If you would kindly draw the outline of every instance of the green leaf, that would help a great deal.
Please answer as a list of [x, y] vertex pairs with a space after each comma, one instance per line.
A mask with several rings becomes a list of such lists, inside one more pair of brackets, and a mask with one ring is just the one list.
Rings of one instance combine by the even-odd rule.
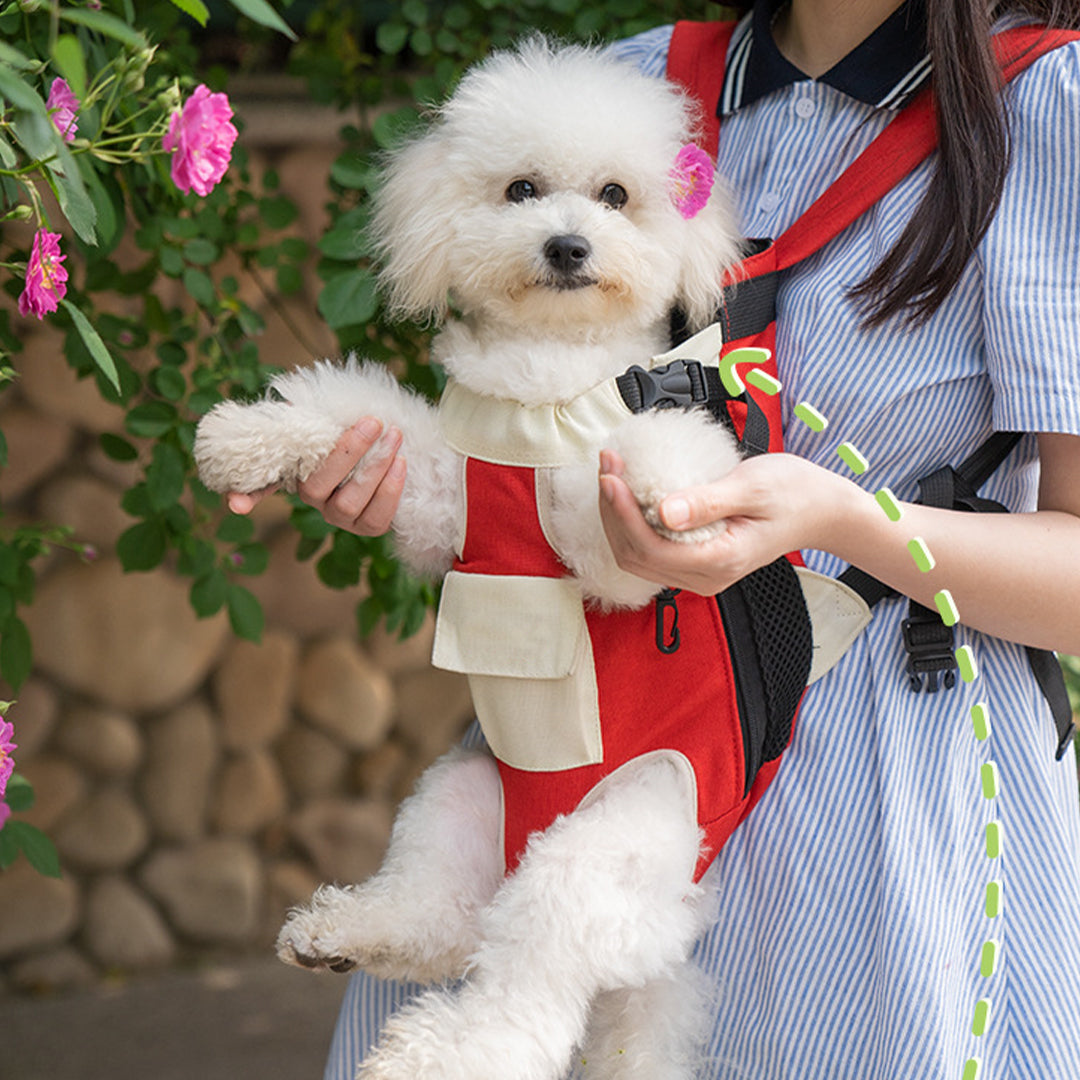
[[136, 406], [125, 416], [125, 427], [129, 434], [137, 437], [158, 438], [166, 434], [177, 423], [178, 415], [176, 408], [167, 402], [151, 401]]
[[403, 23], [383, 22], [378, 25], [376, 32], [376, 46], [381, 53], [395, 55], [403, 49], [408, 39], [410, 31], [409, 27]]
[[198, 265], [210, 265], [218, 259], [220, 253], [218, 246], [211, 241], [204, 238], [195, 238], [184, 245], [183, 256], [188, 262]]
[[52, 59], [57, 69], [67, 82], [76, 98], [81, 102], [86, 98], [87, 74], [83, 49], [75, 35], [64, 34], [58, 36], [53, 44], [51, 51]]
[[165, 341], [157, 347], [156, 354], [159, 360], [164, 364], [172, 366], [178, 366], [184, 364], [187, 360], [187, 353], [181, 345], [171, 341]]
[[199, 305], [205, 308], [211, 308], [217, 299], [215, 286], [211, 278], [203, 271], [190, 267], [184, 269], [183, 282], [186, 291]]
[[378, 307], [375, 279], [370, 271], [357, 268], [331, 279], [320, 294], [317, 303], [318, 309], [331, 328], [336, 328], [370, 321], [374, 316]]
[[272, 229], [277, 230], [285, 228], [296, 220], [298, 213], [298, 208], [293, 200], [283, 195], [262, 198], [259, 203], [259, 211], [264, 223]]
[[33, 807], [35, 798], [32, 786], [26, 778], [17, 773], [10, 777], [3, 799], [12, 811], [16, 813], [27, 811]]
[[23, 821], [9, 820], [0, 834], [13, 841], [19, 846], [33, 868], [43, 875], [58, 878], [62, 875], [56, 849], [51, 840], [39, 829]]
[[249, 517], [230, 513], [221, 522], [216, 532], [216, 538], [225, 543], [241, 544], [250, 541], [254, 533], [254, 524]]
[[184, 269], [183, 257], [177, 248], [167, 244], [159, 250], [158, 256], [162, 272], [171, 277], [178, 277]]
[[330, 176], [333, 181], [345, 188], [357, 190], [367, 190], [374, 184], [377, 174], [368, 155], [352, 150], [347, 150], [337, 157], [331, 166]]
[[302, 536], [299, 540], [295, 552], [295, 560], [303, 562], [309, 559], [322, 547], [325, 537], [319, 538]]
[[320, 252], [328, 257], [345, 261], [352, 261], [370, 254], [365, 231], [370, 215], [367, 206], [362, 206], [346, 212], [320, 240], [317, 245]]
[[419, 56], [427, 56], [433, 51], [434, 43], [431, 34], [425, 29], [418, 29], [411, 34], [410, 43], [412, 51]]
[[235, 565], [237, 572], [247, 575], [254, 576], [261, 575], [267, 569], [269, 562], [269, 552], [265, 545], [258, 543], [240, 545], [234, 554], [240, 559]]
[[16, 547], [6, 542], [0, 544], [0, 583], [13, 587], [17, 584], [20, 569], [22, 562]]
[[417, 26], [424, 25], [428, 19], [428, 5], [422, 0], [404, 0], [400, 9], [403, 16], [410, 22]]
[[296, 35], [282, 18], [270, 5], [266, 0], [229, 0], [232, 5], [254, 21], [277, 31], [283, 34], [293, 41], [298, 40]]
[[292, 264], [286, 264], [279, 267], [276, 272], [276, 282], [278, 290], [284, 296], [296, 295], [304, 288], [304, 279], [302, 271], [296, 266]]
[[378, 600], [374, 596], [369, 596], [358, 604], [356, 610], [358, 630], [361, 637], [367, 637], [375, 628], [383, 614], [382, 607]]
[[147, 41], [143, 34], [132, 27], [122, 20], [105, 12], [79, 8], [63, 7], [58, 9], [60, 18], [86, 27], [120, 42], [133, 50], [139, 51], [147, 48]]
[[192, 608], [199, 617], [208, 617], [219, 611], [227, 601], [229, 589], [229, 583], [225, 574], [221, 569], [215, 567], [195, 581], [191, 588], [189, 597]]
[[56, 155], [56, 160], [47, 165], [47, 171], [63, 213], [79, 237], [89, 246], [97, 246], [98, 240], [96, 229], [97, 219], [97, 209], [87, 192], [77, 165], [61, 140]]
[[60, 302], [68, 313], [78, 333], [98, 368], [119, 394], [120, 383], [115, 362], [97, 331], [82, 312], [69, 301], [62, 298]]
[[342, 589], [359, 583], [364, 550], [363, 541], [353, 534], [338, 530], [334, 535], [330, 550], [318, 560], [316, 566], [317, 574], [322, 582], [332, 588]]
[[195, 20], [201, 27], [206, 27], [209, 17], [209, 11], [205, 4], [200, 0], [170, 0], [176, 7]]
[[170, 401], [178, 401], [182, 399], [187, 389], [187, 382], [183, 372], [171, 365], [158, 367], [151, 372], [149, 379], [152, 389], [163, 397]]
[[216, 561], [216, 550], [213, 544], [208, 541], [189, 536], [180, 541], [178, 545], [179, 553], [177, 568], [180, 573], [195, 578], [200, 578], [207, 574], [214, 568]]
[[378, 146], [383, 149], [391, 149], [400, 143], [418, 123], [419, 111], [411, 106], [404, 106], [398, 109], [378, 115], [372, 125], [372, 136]]
[[261, 639], [264, 623], [264, 614], [260, 603], [253, 593], [244, 587], [236, 584], [230, 584], [227, 597], [227, 606], [230, 624], [236, 636], [258, 643]]
[[32, 664], [32, 645], [27, 626], [17, 617], [10, 617], [0, 632], [0, 673], [16, 691], [29, 675]]
[[[123, 194], [116, 177], [111, 173], [100, 175], [86, 156], [79, 159], [82, 177], [96, 212], [95, 230], [102, 253], [109, 253], [116, 248], [127, 226]], [[146, 291], [140, 287], [139, 292]]]
[[[20, 846], [16, 838], [16, 833], [12, 833], [7, 827], [0, 827], [0, 870], [5, 870], [14, 863], [20, 852]], [[10, 826], [12, 824], [9, 820], [6, 825]]]
[[31, 59], [5, 41], [0, 40], [0, 61], [18, 70], [25, 71], [31, 71], [39, 66], [38, 61]]
[[16, 109], [44, 116], [48, 121], [48, 112], [45, 102], [38, 93], [34, 90], [0, 57], [0, 96], [7, 98]]
[[7, 169], [13, 169], [17, 166], [18, 159], [14, 149], [4, 136], [0, 133], [0, 165]]
[[426, 604], [418, 599], [410, 604], [406, 610], [400, 633], [402, 639], [411, 637], [419, 631], [424, 623], [428, 609]]
[[133, 526], [122, 533], [117, 542], [116, 551], [123, 567], [127, 571], [148, 571], [158, 566], [164, 557], [167, 545], [166, 531], [160, 519], [152, 518]]
[[99, 436], [99, 442], [105, 455], [112, 460], [120, 462], [134, 461], [138, 456], [138, 452], [132, 444], [121, 437], [111, 433], [104, 433]]
[[146, 470], [146, 485], [151, 504], [155, 510], [164, 512], [177, 503], [183, 493], [186, 474], [186, 463], [183, 455], [177, 448], [166, 443], [158, 443], [154, 448], [153, 459]]

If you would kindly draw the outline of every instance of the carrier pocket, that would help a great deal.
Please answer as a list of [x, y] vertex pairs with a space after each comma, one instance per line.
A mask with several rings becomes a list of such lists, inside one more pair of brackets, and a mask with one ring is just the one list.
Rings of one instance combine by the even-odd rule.
[[811, 624], [797, 574], [787, 558], [781, 558], [747, 576], [716, 597], [732, 661], [744, 751], [746, 796], [762, 764], [780, 756], [790, 740], [793, 722], [810, 671], [812, 654]]
[[555, 771], [599, 763], [603, 756], [597, 689], [591, 644], [580, 594], [569, 579], [451, 572], [445, 578], [438, 615], [432, 661], [436, 667], [467, 674], [478, 719], [493, 754], [508, 766], [528, 771]]

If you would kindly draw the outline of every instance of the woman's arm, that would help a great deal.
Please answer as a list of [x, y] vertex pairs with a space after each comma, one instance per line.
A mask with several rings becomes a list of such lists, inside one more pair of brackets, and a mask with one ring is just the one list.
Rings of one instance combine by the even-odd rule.
[[[646, 524], [620, 475], [621, 461], [606, 450], [601, 458], [601, 515], [618, 565], [643, 577], [704, 594], [721, 591], [734, 581], [788, 551], [811, 548], [828, 551], [931, 608], [937, 590], [948, 589], [964, 624], [1004, 639], [1080, 654], [1080, 436], [1040, 434], [1041, 477], [1038, 512], [1019, 514], [983, 514], [948, 511], [903, 503], [900, 521], [890, 523], [872, 495], [853, 482], [794, 456], [781, 454], [749, 458], [718, 483], [670, 495], [661, 508], [669, 528], [689, 528], [724, 517], [728, 532], [705, 545], [682, 545], [663, 540]], [[917, 568], [907, 548], [908, 540], [920, 536], [935, 559], [935, 567], [926, 574]]]

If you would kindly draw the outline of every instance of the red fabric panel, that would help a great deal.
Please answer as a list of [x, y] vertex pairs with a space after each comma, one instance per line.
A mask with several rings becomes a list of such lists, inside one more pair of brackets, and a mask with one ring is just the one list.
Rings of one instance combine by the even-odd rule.
[[[626, 762], [654, 750], [675, 750], [687, 756], [695, 770], [698, 787], [698, 818], [707, 835], [707, 851], [696, 869], [699, 877], [743, 816], [744, 760], [733, 678], [719, 613], [714, 600], [682, 592], [678, 597], [680, 649], [664, 655], [655, 645], [655, 610], [652, 605], [640, 611], [606, 614], [586, 613], [595, 658], [605, 761], [601, 764], [558, 772], [526, 772], [499, 763], [504, 792], [505, 852], [508, 873], [516, 868], [531, 833], [548, 827], [557, 816], [571, 812], [597, 783]], [[542, 718], [520, 717], [521, 723], [540, 722]]]
[[543, 533], [538, 515], [535, 491], [535, 470], [529, 467], [501, 465], [468, 458], [466, 465], [467, 513], [466, 536], [461, 558], [455, 562], [454, 569], [474, 573], [552, 577], [564, 577], [568, 569], [556, 556]]

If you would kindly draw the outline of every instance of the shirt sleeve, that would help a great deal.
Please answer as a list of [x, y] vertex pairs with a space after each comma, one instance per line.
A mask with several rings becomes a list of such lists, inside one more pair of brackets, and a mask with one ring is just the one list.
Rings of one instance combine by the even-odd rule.
[[670, 24], [657, 27], [634, 36], [617, 41], [608, 46], [606, 50], [610, 55], [638, 66], [644, 74], [655, 77], [661, 77], [666, 73], [667, 59], [673, 28]]
[[1006, 92], [1012, 143], [1012, 159], [999, 208], [979, 250], [984, 279], [987, 362], [994, 390], [993, 419], [995, 429], [1080, 434], [1080, 43], [1070, 43], [1042, 57], [1016, 79]]

